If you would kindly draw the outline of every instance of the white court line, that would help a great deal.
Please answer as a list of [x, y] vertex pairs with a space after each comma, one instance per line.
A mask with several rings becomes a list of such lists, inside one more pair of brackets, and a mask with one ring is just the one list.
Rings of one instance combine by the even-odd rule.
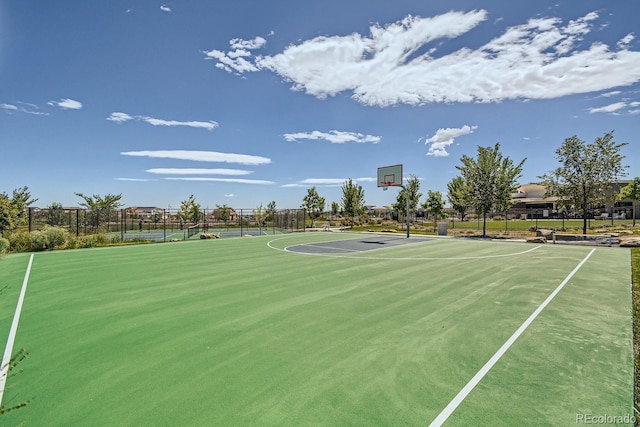
[[22, 308], [25, 296], [34, 255], [31, 254], [23, 282], [10, 330], [2, 361], [0, 365], [0, 408], [1, 406], [2, 400], [4, 393], [12, 352]]
[[[355, 256], [332, 253], [320, 253], [300, 252], [289, 250], [290, 247], [311, 245], [313, 244], [300, 244], [288, 246], [283, 249], [273, 246], [272, 243], [281, 240], [299, 236], [287, 236], [274, 239], [267, 242], [267, 246], [274, 250], [302, 255], [306, 255], [339, 258], [366, 260], [395, 260], [402, 261], [425, 260], [431, 261], [442, 260], [476, 260], [496, 258], [509, 257], [527, 254], [540, 248], [544, 245], [539, 245], [527, 250], [511, 253], [494, 255], [474, 256], [438, 257], [392, 257], [370, 256]], [[423, 242], [419, 242], [419, 244], [432, 243], [436, 243], [440, 241], [435, 238], [426, 238]], [[379, 251], [391, 248], [379, 248], [356, 251], [358, 253]], [[338, 242], [356, 240], [360, 238], [352, 239], [336, 240], [317, 243]], [[393, 246], [393, 248], [401, 248], [405, 245]], [[418, 244], [414, 241], [409, 244]]]
[[562, 289], [566, 284], [590, 257], [594, 253], [596, 249], [592, 249], [589, 253], [545, 300], [514, 333], [491, 358], [462, 389], [432, 422], [429, 426], [441, 426], [462, 402], [473, 389], [492, 368], [518, 338]]

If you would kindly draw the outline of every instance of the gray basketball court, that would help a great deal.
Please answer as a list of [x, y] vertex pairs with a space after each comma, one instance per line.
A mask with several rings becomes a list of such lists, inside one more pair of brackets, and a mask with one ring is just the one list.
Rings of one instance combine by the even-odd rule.
[[286, 251], [298, 253], [323, 255], [328, 254], [343, 254], [363, 252], [377, 249], [394, 247], [434, 240], [434, 238], [420, 237], [407, 238], [403, 236], [391, 235], [374, 235], [354, 239], [340, 240], [295, 245], [285, 248]]

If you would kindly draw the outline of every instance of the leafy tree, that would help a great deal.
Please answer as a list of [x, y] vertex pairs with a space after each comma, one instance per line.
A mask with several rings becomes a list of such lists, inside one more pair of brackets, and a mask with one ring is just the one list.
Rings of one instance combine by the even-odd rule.
[[150, 218], [153, 223], [156, 224], [156, 227], [154, 228], [157, 228], [157, 225], [160, 221], [162, 219], [162, 215], [160, 212], [156, 211], [154, 211], [151, 216]]
[[331, 207], [331, 211], [334, 216], [338, 214], [340, 210], [340, 205], [336, 202], [332, 202]]
[[324, 210], [325, 204], [325, 199], [318, 194], [315, 185], [314, 187], [309, 188], [307, 194], [303, 199], [303, 203], [300, 207], [304, 209], [309, 213], [311, 220], [311, 227], [314, 227], [314, 219]]
[[98, 195], [88, 196], [81, 193], [73, 193], [81, 198], [85, 201], [79, 204], [79, 205], [92, 210], [109, 209], [109, 210], [116, 209], [122, 205], [120, 201], [122, 197], [122, 194], [114, 195], [116, 194], [108, 194], [103, 197]]
[[270, 201], [272, 202], [269, 202], [266, 209], [267, 213], [267, 220], [273, 221], [275, 219], [276, 209], [276, 202], [274, 201]]
[[590, 207], [602, 204], [612, 197], [610, 190], [614, 181], [625, 175], [623, 163], [624, 156], [620, 154], [620, 150], [627, 143], [615, 143], [613, 131], [605, 134], [601, 137], [597, 137], [593, 143], [589, 144], [575, 136], [566, 138], [561, 146], [555, 151], [557, 159], [562, 166], [540, 177], [547, 188], [546, 196], [558, 196], [560, 206], [573, 207], [583, 218], [583, 234], [587, 233], [587, 217]]
[[419, 200], [423, 194], [419, 192], [420, 184], [418, 177], [411, 174], [407, 182], [398, 194], [396, 202], [393, 206], [394, 210], [404, 217], [406, 216], [407, 193], [409, 196], [409, 210], [410, 214], [415, 213], [419, 204]]
[[496, 143], [493, 147], [478, 147], [478, 153], [477, 158], [472, 158], [465, 155], [461, 158], [462, 166], [455, 166], [461, 173], [464, 183], [464, 197], [465, 203], [474, 208], [477, 214], [483, 216], [483, 237], [486, 237], [486, 218], [487, 214], [498, 208], [506, 206], [508, 202], [506, 201], [517, 188], [517, 180], [521, 175], [522, 167], [526, 159], [522, 160], [518, 165], [514, 165], [513, 161], [500, 153], [500, 144]]
[[454, 210], [460, 214], [461, 220], [465, 220], [464, 219], [465, 214], [469, 207], [465, 195], [465, 185], [464, 180], [461, 176], [457, 176], [450, 181], [447, 185], [448, 191], [447, 197], [452, 206]]
[[636, 205], [639, 200], [640, 202], [640, 177], [636, 177], [627, 185], [621, 189], [620, 196], [623, 199], [628, 199], [633, 201], [633, 208], [632, 212], [633, 220], [633, 225], [635, 228], [636, 222]]
[[47, 207], [47, 214], [46, 221], [48, 225], [55, 226], [65, 225], [65, 218], [66, 214], [63, 208], [62, 204], [54, 202]]
[[88, 209], [95, 222], [95, 227], [99, 228], [101, 212], [106, 212], [107, 218], [109, 215], [110, 211], [117, 209], [123, 204], [120, 201], [123, 194], [114, 195], [116, 194], [108, 194], [103, 197], [96, 195], [89, 196], [82, 193], [76, 192], [75, 195], [83, 199], [85, 201], [78, 204]]
[[266, 211], [263, 206], [261, 202], [253, 211], [253, 215], [256, 220], [258, 223], [260, 230], [262, 227], [264, 222], [265, 222], [268, 215], [267, 211]]
[[24, 186], [13, 190], [11, 196], [4, 192], [0, 193], [0, 236], [6, 231], [10, 232], [14, 230], [18, 227], [27, 223], [28, 217], [25, 212], [29, 206], [37, 201], [37, 199], [32, 199], [27, 186]]
[[438, 191], [433, 191], [429, 190], [428, 193], [427, 200], [423, 203], [422, 208], [434, 215], [434, 230], [435, 232], [438, 216], [443, 217], [445, 212], [444, 211], [444, 205], [445, 203], [442, 197], [442, 193]]
[[225, 204], [221, 205], [223, 206], [217, 205], [216, 204], [217, 212], [217, 219], [224, 221], [225, 225], [225, 227], [227, 227], [231, 212], [231, 208], [229, 207]]
[[364, 213], [365, 209], [364, 191], [362, 186], [357, 184], [350, 178], [342, 185], [342, 196], [341, 207], [345, 215], [349, 217], [352, 224], [354, 223], [354, 218]]
[[179, 215], [185, 222], [190, 223], [196, 224], [199, 222], [202, 213], [200, 204], [196, 202], [195, 196], [192, 193], [187, 200], [181, 201], [181, 205]]

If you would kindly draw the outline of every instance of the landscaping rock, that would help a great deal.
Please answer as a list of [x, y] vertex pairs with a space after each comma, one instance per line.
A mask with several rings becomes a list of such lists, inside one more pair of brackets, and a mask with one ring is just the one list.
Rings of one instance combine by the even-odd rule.
[[216, 239], [220, 238], [220, 236], [219, 234], [211, 233], [204, 233], [200, 234], [200, 239]]
[[640, 247], [640, 237], [622, 237], [620, 241], [620, 247]]
[[527, 243], [547, 243], [547, 239], [545, 237], [539, 236], [535, 236], [537, 237], [528, 237], [526, 240]]
[[544, 237], [546, 239], [552, 239], [552, 237], [553, 231], [548, 229], [538, 229], [536, 232], [536, 236], [540, 237]]

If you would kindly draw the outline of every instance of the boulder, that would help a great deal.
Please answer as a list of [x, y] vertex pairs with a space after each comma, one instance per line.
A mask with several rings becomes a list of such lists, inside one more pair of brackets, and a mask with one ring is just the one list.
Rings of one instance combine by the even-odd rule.
[[640, 247], [640, 237], [622, 237], [620, 241], [620, 247]]
[[547, 239], [545, 237], [541, 236], [538, 236], [534, 237], [528, 237], [526, 240], [527, 243], [547, 243]]
[[200, 234], [200, 239], [216, 239], [220, 238], [220, 236], [219, 234], [211, 233], [204, 233]]
[[536, 236], [539, 237], [543, 237], [546, 239], [552, 239], [552, 237], [553, 231], [549, 229], [538, 229], [536, 232]]

